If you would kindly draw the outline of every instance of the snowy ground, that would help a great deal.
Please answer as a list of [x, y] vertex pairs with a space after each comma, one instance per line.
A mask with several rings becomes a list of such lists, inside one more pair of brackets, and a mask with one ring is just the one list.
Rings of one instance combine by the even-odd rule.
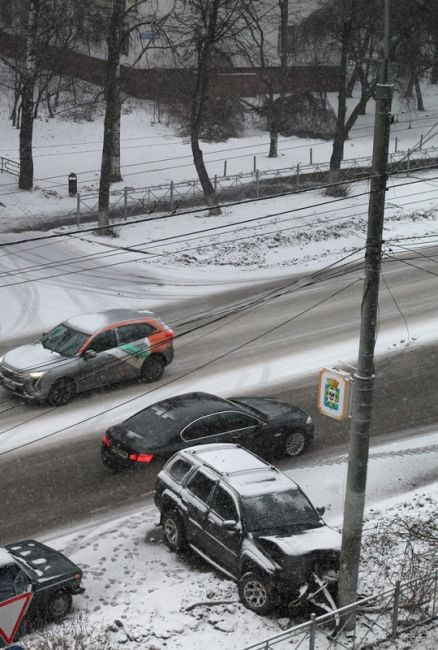
[[[170, 552], [161, 542], [161, 530], [156, 527], [157, 513], [152, 505], [138, 511], [103, 522], [91, 521], [76, 531], [50, 537], [47, 541], [62, 550], [84, 569], [86, 594], [75, 599], [75, 611], [86, 612], [89, 624], [101, 624], [111, 629], [110, 639], [128, 649], [161, 650], [200, 650], [208, 646], [209, 650], [237, 650], [278, 632], [294, 622], [276, 617], [261, 618], [246, 610], [237, 600], [237, 591], [235, 585], [189, 554], [181, 557]], [[424, 520], [437, 515], [438, 482], [427, 486], [427, 468], [435, 470], [438, 458], [437, 431], [419, 437], [396, 440], [371, 448], [368, 505], [365, 524], [364, 561], [362, 566], [360, 592], [368, 595], [382, 591], [385, 586], [380, 568], [376, 563], [373, 536], [376, 530], [399, 514]], [[299, 483], [316, 505], [327, 505], [326, 521], [335, 527], [339, 525], [344, 495], [345, 455], [335, 455], [327, 460], [286, 472]], [[215, 600], [229, 600], [230, 604], [188, 609], [192, 604]], [[404, 548], [391, 548], [392, 556], [400, 559]], [[434, 645], [421, 645], [422, 641], [418, 645], [412, 644], [411, 648], [426, 649]], [[413, 492], [413, 486], [423, 485]], [[421, 458], [421, 464], [412, 461]]]

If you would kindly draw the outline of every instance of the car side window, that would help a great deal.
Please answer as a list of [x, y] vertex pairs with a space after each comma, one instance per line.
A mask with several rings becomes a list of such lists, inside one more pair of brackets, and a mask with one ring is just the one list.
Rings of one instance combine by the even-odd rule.
[[222, 422], [222, 431], [229, 431], [258, 426], [259, 422], [254, 418], [245, 414], [237, 412], [228, 412], [220, 414]]
[[96, 352], [100, 352], [111, 349], [117, 347], [117, 342], [114, 330], [106, 330], [96, 335], [91, 341], [87, 347], [87, 350], [91, 350]]
[[117, 334], [119, 345], [121, 345], [136, 341], [147, 337], [154, 333], [157, 330], [151, 324], [147, 323], [131, 323], [133, 324], [124, 325], [117, 328]]
[[194, 475], [188, 482], [187, 487], [188, 491], [197, 497], [206, 504], [209, 498], [216, 483], [213, 479], [207, 476], [199, 469]]
[[182, 438], [187, 441], [191, 441], [208, 436], [216, 435], [222, 432], [222, 424], [216, 413], [212, 415], [200, 418], [186, 427], [182, 433]]
[[234, 499], [230, 493], [220, 486], [219, 485], [214, 494], [211, 504], [211, 510], [224, 520], [231, 520], [238, 521], [239, 518]]
[[186, 461], [178, 459], [173, 462], [166, 468], [168, 473], [177, 483], [181, 483], [187, 475], [191, 469], [192, 465]]
[[14, 582], [19, 570], [17, 566], [9, 565], [0, 568], [0, 601], [5, 600], [11, 597], [16, 595], [15, 586]]

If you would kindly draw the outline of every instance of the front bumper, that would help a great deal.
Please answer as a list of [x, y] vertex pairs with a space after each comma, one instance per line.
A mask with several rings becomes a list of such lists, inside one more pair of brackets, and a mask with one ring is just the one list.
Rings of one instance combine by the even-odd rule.
[[0, 384], [9, 391], [20, 397], [31, 400], [41, 400], [44, 396], [39, 386], [40, 380], [34, 380], [19, 373], [10, 371], [0, 367]]

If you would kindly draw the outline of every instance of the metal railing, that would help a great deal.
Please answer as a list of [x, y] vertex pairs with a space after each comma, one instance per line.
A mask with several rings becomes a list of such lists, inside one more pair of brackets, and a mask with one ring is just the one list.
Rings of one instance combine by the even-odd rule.
[[0, 173], [4, 173], [3, 172], [12, 174], [19, 177], [20, 171], [20, 164], [13, 160], [4, 157], [0, 157]]
[[[312, 614], [310, 620], [248, 646], [243, 650], [330, 650], [335, 649], [355, 650], [377, 648], [385, 641], [389, 640], [420, 625], [430, 622], [437, 618], [438, 572], [433, 572], [405, 582], [397, 582], [395, 587], [369, 597], [360, 599], [356, 603], [319, 616]], [[350, 616], [355, 618], [354, 630], [345, 632], [345, 622]]]
[[[325, 183], [329, 176], [329, 162], [301, 165], [270, 170], [258, 170], [234, 175], [222, 176], [215, 175], [211, 180], [219, 202], [223, 203], [253, 198], [262, 198], [307, 187], [316, 187]], [[206, 205], [199, 180], [190, 180], [137, 188], [129, 187], [112, 190], [110, 194], [110, 218], [117, 219], [157, 211], [174, 211], [178, 209]], [[389, 172], [404, 171], [409, 174], [412, 167], [437, 165], [438, 161], [438, 146], [425, 149], [418, 149], [406, 152], [400, 151], [389, 154]], [[340, 172], [340, 182], [370, 176], [372, 161], [371, 156], [344, 160]], [[98, 195], [96, 191], [92, 193], [81, 193], [77, 194], [76, 215], [78, 226], [82, 215], [97, 215]]]

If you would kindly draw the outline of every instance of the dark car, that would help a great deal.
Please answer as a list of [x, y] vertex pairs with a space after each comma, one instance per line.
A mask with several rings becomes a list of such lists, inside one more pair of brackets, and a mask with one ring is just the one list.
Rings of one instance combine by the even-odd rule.
[[82, 575], [82, 570], [65, 556], [61, 553], [35, 540], [29, 539], [8, 544], [0, 548], [0, 602], [19, 594], [30, 591], [34, 594], [25, 618], [36, 617], [45, 620], [59, 621], [67, 615], [72, 606], [72, 596], [83, 593], [86, 589], [81, 585]]
[[172, 550], [181, 551], [188, 547], [225, 574], [238, 582], [240, 599], [246, 607], [260, 614], [268, 613], [277, 603], [299, 604], [306, 598], [325, 597], [334, 605], [339, 564], [341, 535], [325, 524], [322, 518], [323, 509], [315, 509], [298, 485], [275, 468], [241, 447], [231, 444], [217, 444], [189, 448], [174, 455], [158, 475], [154, 500], [160, 512], [165, 542]]
[[21, 346], [6, 353], [0, 360], [0, 382], [6, 389], [23, 398], [36, 401], [47, 401], [53, 406], [62, 406], [71, 401], [77, 393], [130, 379], [137, 378], [147, 383], [159, 380], [166, 366], [172, 362], [174, 354], [173, 347], [174, 333], [159, 317], [147, 310], [112, 309], [101, 312], [76, 316], [56, 326], [34, 343]]
[[103, 438], [101, 449], [102, 460], [105, 465], [115, 471], [141, 463], [150, 463], [157, 459], [167, 458], [178, 450], [197, 444], [224, 442], [237, 442], [263, 456], [277, 454], [291, 457], [299, 455], [313, 440], [314, 428], [311, 417], [297, 407], [282, 401], [270, 398], [238, 398], [224, 399], [207, 393], [195, 392], [173, 397], [154, 404], [140, 411], [122, 423], [108, 429]]

